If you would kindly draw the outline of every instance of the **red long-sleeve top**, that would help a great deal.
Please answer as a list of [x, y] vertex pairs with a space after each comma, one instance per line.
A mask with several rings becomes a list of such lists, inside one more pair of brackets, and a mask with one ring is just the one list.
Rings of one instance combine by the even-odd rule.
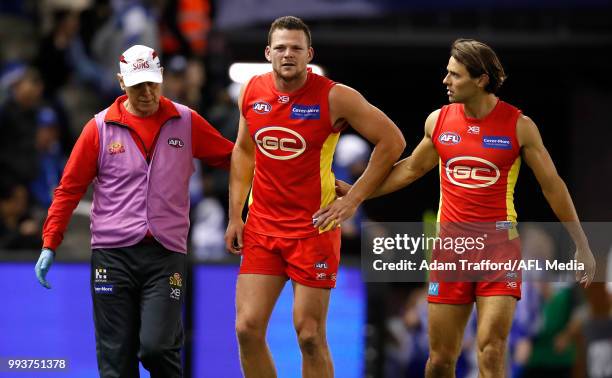
[[[97, 175], [97, 166], [100, 144], [96, 122], [93, 118], [86, 124], [74, 146], [66, 165], [59, 185], [54, 192], [54, 199], [48, 211], [48, 215], [43, 227], [43, 246], [55, 251], [61, 243], [72, 213], [87, 190], [89, 185]], [[139, 117], [128, 112], [123, 104], [128, 98], [124, 95], [118, 98], [111, 106], [106, 116], [107, 120], [117, 120], [130, 128], [130, 132], [136, 144], [145, 158], [149, 161], [153, 153], [161, 127], [170, 119], [180, 115], [170, 100], [161, 96], [159, 110], [153, 115], [146, 117]], [[229, 169], [233, 143], [226, 139], [200, 115], [192, 110], [192, 146], [193, 156], [212, 166]]]

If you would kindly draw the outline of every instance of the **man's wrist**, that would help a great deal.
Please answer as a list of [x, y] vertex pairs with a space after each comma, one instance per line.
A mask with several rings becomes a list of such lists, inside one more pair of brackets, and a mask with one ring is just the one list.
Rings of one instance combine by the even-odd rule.
[[575, 244], [577, 249], [580, 250], [590, 250], [588, 239], [587, 240], [586, 235], [582, 234], [583, 235], [579, 235], [574, 241]]
[[230, 222], [241, 221], [242, 221], [242, 217], [241, 214], [237, 215], [233, 215], [236, 213], [230, 212], [229, 211], [228, 219]]
[[358, 206], [363, 202], [366, 198], [355, 193], [351, 191], [349, 191], [343, 198], [344, 201], [347, 201], [351, 203], [357, 207]]
[[584, 242], [580, 243], [577, 243], [576, 246], [577, 250], [581, 252], [585, 252], [590, 251], [590, 247], [588, 243], [589, 242]]

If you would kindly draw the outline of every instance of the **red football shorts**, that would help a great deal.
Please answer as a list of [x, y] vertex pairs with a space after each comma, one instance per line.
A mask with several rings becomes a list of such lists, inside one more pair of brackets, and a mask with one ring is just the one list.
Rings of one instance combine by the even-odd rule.
[[269, 236], [256, 233], [245, 227], [243, 235], [243, 247], [241, 263], [239, 274], [258, 274], [284, 276], [302, 285], [318, 288], [335, 288], [340, 258], [340, 245], [341, 238], [340, 227], [309, 238], [285, 238]]
[[[477, 296], [511, 296], [521, 300], [521, 271], [504, 270], [500, 269], [486, 272], [462, 270], [451, 272], [430, 271], [428, 294], [428, 302], [432, 303], [453, 304], [467, 304], [475, 302]], [[445, 260], [456, 262], [459, 270], [460, 265], [459, 258], [473, 263], [488, 260], [492, 262], [500, 262], [520, 260], [520, 238], [486, 247], [482, 252], [470, 256], [467, 252], [460, 256], [456, 255]], [[440, 251], [438, 257], [443, 261], [446, 261], [441, 257], [444, 252]], [[437, 258], [434, 251], [434, 258]]]

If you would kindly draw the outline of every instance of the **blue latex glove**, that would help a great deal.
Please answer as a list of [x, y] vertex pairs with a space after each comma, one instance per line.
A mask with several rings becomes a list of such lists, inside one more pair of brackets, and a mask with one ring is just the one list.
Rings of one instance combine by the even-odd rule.
[[35, 269], [36, 276], [41, 285], [48, 289], [52, 288], [46, 279], [46, 276], [53, 263], [55, 253], [51, 250], [46, 248], [42, 248], [40, 256], [36, 264]]

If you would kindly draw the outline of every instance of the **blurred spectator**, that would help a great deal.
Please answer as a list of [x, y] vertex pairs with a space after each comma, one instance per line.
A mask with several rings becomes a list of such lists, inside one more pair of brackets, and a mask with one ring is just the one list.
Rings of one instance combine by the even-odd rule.
[[59, 183], [65, 162], [58, 136], [57, 117], [53, 109], [47, 106], [42, 108], [38, 114], [38, 121], [36, 135], [36, 145], [39, 169], [38, 176], [32, 183], [30, 187], [33, 198], [39, 207], [46, 209], [50, 206], [53, 192]]
[[239, 120], [240, 116], [237, 104], [240, 88], [239, 84], [230, 85], [226, 88], [218, 91], [211, 106], [207, 110], [207, 116], [210, 121], [224, 136], [230, 140], [236, 140]]
[[178, 55], [171, 58], [165, 66], [165, 78], [164, 95], [171, 99], [182, 103], [200, 113], [203, 111], [203, 102], [202, 95], [205, 82], [205, 70], [203, 64], [199, 61], [186, 59], [183, 55]]
[[206, 72], [204, 64], [199, 60], [190, 60], [187, 62], [186, 73], [187, 86], [186, 91], [186, 104], [196, 111], [200, 112], [204, 110], [203, 90], [206, 84]]
[[[542, 327], [542, 304], [543, 300], [542, 283], [536, 282], [544, 279], [538, 276], [543, 271], [530, 270], [522, 273], [522, 291], [521, 300], [517, 302], [514, 318], [509, 337], [510, 364], [511, 376], [517, 378], [522, 376], [524, 369], [530, 358], [533, 346], [532, 341]], [[528, 224], [520, 229], [522, 256], [523, 260], [538, 260], [543, 266], [546, 260], [554, 259], [555, 245], [553, 238], [543, 229], [532, 224]]]
[[532, 338], [532, 350], [528, 361], [521, 376], [526, 378], [545, 377], [568, 378], [572, 376], [572, 370], [576, 357], [576, 345], [572, 342], [562, 350], [555, 346], [555, 340], [567, 327], [576, 304], [576, 291], [572, 284], [560, 282], [542, 282], [538, 284], [541, 289], [542, 299], [541, 315], [542, 324], [537, 333]]
[[187, 86], [186, 79], [187, 59], [181, 55], [177, 55], [167, 60], [164, 69], [164, 83], [163, 94], [171, 100], [181, 102], [186, 98], [186, 91]]
[[207, 48], [208, 33], [211, 27], [211, 23], [210, 14], [211, 8], [209, 0], [167, 0], [162, 13], [161, 38], [162, 50], [164, 54], [180, 54], [189, 57], [201, 57], [205, 55]]
[[523, 376], [523, 371], [530, 358], [533, 346], [532, 341], [542, 327], [542, 297], [540, 291], [540, 283], [531, 281], [522, 281], [522, 287], [521, 300], [517, 302], [516, 311], [509, 338], [509, 344], [510, 362], [509, 366], [511, 373], [511, 377], [518, 378]]
[[2, 179], [0, 183], [0, 249], [33, 249], [40, 248], [41, 243], [40, 236], [40, 225], [28, 214], [28, 193], [26, 187], [9, 180]]
[[0, 1], [0, 14], [9, 14], [15, 16], [26, 18], [34, 18], [35, 14], [33, 1], [19, 0], [21, 1]]
[[[429, 354], [428, 326], [427, 315], [428, 308], [427, 297], [427, 291], [425, 287], [419, 287], [411, 291], [397, 314], [388, 318], [387, 323], [388, 340], [385, 349], [385, 357], [384, 378], [417, 378], [425, 376], [425, 367]], [[478, 376], [476, 357], [476, 312], [472, 312], [464, 333], [461, 353], [457, 363], [456, 378], [470, 378]]]
[[206, 198], [197, 205], [193, 213], [192, 244], [193, 249], [196, 259], [203, 261], [208, 261], [221, 260], [228, 257], [226, 251], [224, 238], [226, 226], [225, 211], [223, 207], [216, 198]]
[[42, 75], [45, 85], [45, 94], [47, 98], [52, 99], [56, 97], [58, 93], [69, 81], [74, 76], [78, 80], [95, 88], [98, 92], [108, 96], [112, 96], [118, 93], [115, 79], [109, 74], [114, 71], [103, 73], [103, 68], [94, 62], [87, 54], [79, 34], [80, 28], [80, 11], [69, 9], [55, 9], [53, 13], [52, 27], [51, 32], [42, 39], [39, 46], [39, 53], [36, 60], [36, 64]]
[[428, 358], [427, 309], [427, 291], [423, 288], [419, 288], [412, 291], [408, 296], [398, 315], [390, 317], [387, 322], [388, 340], [385, 349], [386, 353], [385, 364], [385, 378], [394, 378], [423, 377], [425, 364]]
[[[608, 270], [606, 282], [595, 282], [588, 288], [584, 290], [586, 303], [575, 310], [570, 322], [564, 330], [558, 334], [554, 342], [556, 351], [561, 353], [571, 346], [574, 340], [578, 340], [580, 357], [584, 358], [584, 371], [579, 371], [577, 375], [592, 378], [612, 378], [612, 290], [610, 290], [611, 272]], [[608, 268], [612, 262], [608, 255]]]
[[[353, 184], [356, 179], [362, 174], [366, 167], [370, 156], [370, 146], [364, 139], [357, 135], [353, 134], [345, 134], [340, 136], [334, 157], [332, 168], [337, 179]], [[343, 222], [341, 227], [342, 237], [343, 253], [358, 254], [360, 251], [361, 223], [367, 220], [364, 214], [363, 206], [360, 206], [352, 217]]]
[[[36, 69], [19, 64], [15, 64], [1, 79], [8, 88], [8, 96], [0, 106], [0, 171], [7, 177], [20, 184], [26, 185], [37, 176], [37, 164], [35, 140], [36, 136], [36, 127], [39, 108], [42, 99], [43, 85], [39, 73]], [[6, 79], [8, 75], [10, 80]]]
[[114, 82], [119, 56], [130, 46], [138, 44], [148, 46], [159, 52], [158, 23], [154, 8], [147, 7], [148, 2], [137, 0], [111, 0], [112, 13], [109, 18], [96, 33], [93, 37], [91, 48], [94, 59], [103, 67], [108, 79]]
[[23, 62], [19, 61], [10, 61], [5, 63], [2, 67], [0, 78], [0, 100], [4, 103], [11, 94], [12, 88], [24, 75], [27, 69], [27, 67]]
[[35, 63], [41, 73], [45, 84], [45, 94], [49, 97], [54, 97], [58, 90], [68, 82], [77, 62], [72, 62], [69, 58], [69, 50], [73, 40], [78, 35], [79, 27], [79, 15], [76, 11], [68, 10], [56, 10], [53, 14], [52, 27], [51, 31], [41, 39], [38, 49], [39, 53]]
[[[225, 208], [227, 198], [228, 172], [219, 170], [206, 171], [199, 162], [195, 162], [197, 169], [190, 182], [190, 191], [192, 195], [192, 217], [193, 223], [191, 239], [196, 258], [200, 260], [218, 260], [226, 258], [224, 237], [226, 225]], [[203, 64], [200, 60], [188, 59], [178, 54], [172, 58], [167, 66], [166, 85], [169, 89], [167, 95], [182, 99], [183, 103], [200, 112], [204, 111], [205, 102], [203, 96], [206, 79], [206, 72]], [[236, 139], [239, 116], [236, 100], [229, 97], [225, 91], [220, 91], [214, 98], [213, 107], [208, 109], [206, 115], [211, 124], [230, 140]], [[201, 202], [195, 203], [196, 199]]]
[[[568, 324], [577, 302], [577, 292], [571, 282], [550, 282], [558, 281], [558, 277], [547, 275], [545, 270], [533, 270], [523, 271], [522, 298], [517, 304], [515, 315], [510, 337], [511, 368], [513, 377], [555, 377], [560, 378], [572, 376], [572, 367], [576, 359], [576, 347], [574, 342], [562, 351], [555, 347], [555, 340]], [[529, 223], [520, 228], [523, 260], [537, 260], [543, 267], [546, 260], [551, 261], [556, 258], [557, 246], [555, 240], [551, 234], [554, 230], [541, 225]]]
[[93, 58], [91, 47], [93, 38], [97, 32], [112, 16], [113, 11], [111, 4], [111, 0], [96, 0], [88, 7], [82, 10], [80, 20], [80, 34], [86, 53]]
[[[221, 90], [215, 95], [213, 105], [206, 110], [206, 117], [214, 127], [226, 138], [230, 140], [236, 140], [239, 118], [239, 113], [237, 104], [238, 92], [233, 96], [229, 88]], [[218, 199], [225, 207], [227, 199], [227, 190], [229, 179], [228, 172], [220, 170], [209, 170], [203, 169], [201, 178], [204, 190], [208, 197], [213, 197]]]
[[[116, 79], [106, 72], [87, 55], [85, 48], [79, 33], [80, 29], [80, 11], [69, 8], [51, 8], [52, 16], [50, 32], [41, 39], [36, 60], [36, 65], [40, 71], [45, 84], [45, 98], [53, 108], [57, 118], [56, 126], [64, 155], [68, 155], [74, 142], [74, 136], [81, 130], [72, 130], [73, 121], [75, 114], [81, 111], [81, 105], [72, 105], [71, 98], [63, 97], [62, 92], [72, 84], [87, 85], [94, 89], [96, 93], [106, 97], [113, 97], [119, 94], [119, 89], [116, 84]], [[80, 87], [77, 91], [79, 99], [87, 98], [87, 92]]]
[[580, 330], [584, 339], [584, 352], [586, 356], [587, 378], [612, 378], [612, 311], [611, 300], [612, 293], [606, 290], [606, 283], [598, 282], [593, 284], [590, 288], [586, 290], [589, 305], [587, 311], [577, 314], [576, 321], [581, 326]]
[[190, 239], [195, 259], [199, 261], [216, 261], [228, 258], [226, 251], [224, 237], [227, 224], [226, 211], [220, 199], [227, 200], [228, 177], [213, 170], [205, 173], [203, 166], [199, 160], [194, 160], [196, 169], [190, 180], [189, 187], [191, 207], [190, 219], [192, 225]]

